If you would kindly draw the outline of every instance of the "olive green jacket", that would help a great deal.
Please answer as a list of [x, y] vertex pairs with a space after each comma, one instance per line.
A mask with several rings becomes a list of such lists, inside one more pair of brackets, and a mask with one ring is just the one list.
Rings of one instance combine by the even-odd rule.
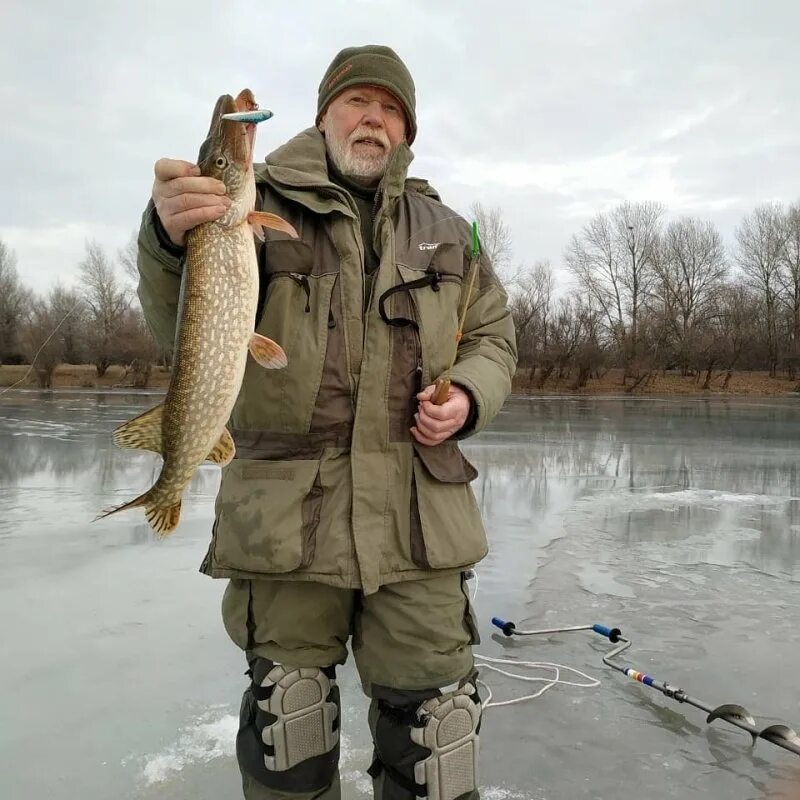
[[[260, 207], [289, 219], [300, 235], [297, 241], [272, 230], [259, 250], [261, 301], [254, 329], [282, 344], [289, 361], [285, 369], [269, 372], [250, 360], [229, 425], [236, 444], [236, 458], [223, 471], [211, 544], [202, 569], [211, 576], [311, 580], [372, 593], [382, 584], [424, 576], [434, 570], [465, 568], [485, 557], [487, 541], [470, 483], [477, 473], [460, 453], [457, 437], [433, 448], [421, 446], [410, 437], [417, 392], [446, 372], [455, 352], [458, 357], [448, 376], [470, 392], [475, 408], [469, 434], [479, 431], [498, 413], [509, 392], [516, 361], [514, 328], [504, 292], [485, 258], [475, 258], [475, 281], [460, 342], [455, 337], [472, 265], [470, 228], [464, 220], [442, 204], [424, 181], [405, 179], [412, 152], [404, 144], [395, 151], [375, 199], [374, 247], [381, 261], [366, 298], [359, 216], [351, 195], [329, 181], [323, 136], [313, 127], [296, 136], [255, 168]], [[139, 238], [139, 296], [148, 322], [162, 347], [173, 346], [183, 263], [159, 244], [151, 205], [145, 212]]]

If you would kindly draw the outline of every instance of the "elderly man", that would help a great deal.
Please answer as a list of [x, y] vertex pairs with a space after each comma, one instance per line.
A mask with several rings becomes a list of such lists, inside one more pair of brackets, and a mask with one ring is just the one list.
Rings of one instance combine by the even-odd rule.
[[[251, 681], [243, 696], [237, 751], [246, 799], [340, 798], [338, 770], [340, 707], [335, 668], [345, 662], [349, 639], [364, 690], [371, 699], [369, 718], [375, 753], [370, 771], [376, 799], [472, 800], [479, 797], [476, 773], [480, 711], [471, 646], [479, 640], [466, 589], [466, 571], [487, 553], [486, 537], [469, 483], [477, 473], [460, 452], [457, 440], [480, 431], [498, 412], [509, 392], [516, 355], [513, 327], [505, 296], [484, 256], [473, 257], [469, 227], [425, 181], [406, 177], [417, 129], [414, 82], [399, 56], [386, 46], [343, 49], [333, 60], [319, 87], [316, 122], [255, 166], [259, 208], [283, 216], [300, 232], [297, 240], [272, 230], [258, 247], [262, 295], [255, 330], [283, 345], [289, 366], [276, 373], [249, 364], [230, 424], [237, 456], [223, 472], [211, 544], [201, 571], [229, 579], [223, 602], [223, 620], [230, 637], [246, 653]], [[147, 319], [162, 346], [171, 347], [175, 331], [185, 234], [191, 227], [219, 219], [228, 203], [222, 186], [187, 162], [163, 159], [156, 163], [152, 201], [144, 215], [139, 241], [140, 296]], [[434, 381], [445, 373], [452, 383], [445, 402], [433, 403]], [[462, 338], [456, 336], [462, 305], [468, 308]]]

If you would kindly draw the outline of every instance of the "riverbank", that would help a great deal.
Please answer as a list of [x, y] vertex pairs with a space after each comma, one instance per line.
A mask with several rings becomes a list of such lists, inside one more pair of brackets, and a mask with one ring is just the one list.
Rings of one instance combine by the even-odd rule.
[[[698, 376], [683, 376], [678, 372], [656, 373], [633, 390], [634, 395], [670, 395], [693, 396], [733, 395], [796, 396], [799, 382], [782, 375], [771, 377], [767, 371], [752, 371], [734, 372], [725, 388], [725, 373], [715, 374], [708, 389], [703, 389], [705, 374]], [[135, 388], [147, 388], [153, 390], [167, 390], [171, 373], [163, 367], [153, 367], [147, 387], [135, 386], [133, 374], [118, 366], [110, 366], [103, 377], [98, 377], [93, 365], [60, 365], [53, 375], [52, 389], [79, 389], [128, 390]], [[623, 387], [621, 370], [610, 370], [601, 378], [591, 378], [585, 388], [578, 390], [573, 389], [574, 377], [567, 377], [559, 380], [551, 376], [541, 388], [535, 378], [531, 382], [528, 370], [521, 369], [514, 378], [513, 391], [515, 395], [616, 395], [625, 393], [630, 387], [631, 379]], [[37, 388], [36, 374], [26, 365], [0, 365], [0, 388], [8, 387], [24, 379], [19, 388]]]
[[[800, 383], [797, 379], [792, 380], [782, 374], [772, 378], [767, 371], [750, 371], [734, 372], [725, 386], [726, 372], [715, 373], [708, 389], [704, 389], [705, 374], [684, 376], [677, 371], [655, 373], [632, 390], [633, 395], [720, 396], [743, 395], [770, 396], [797, 396]], [[523, 369], [518, 372], [513, 381], [513, 393], [517, 395], [535, 396], [544, 395], [620, 395], [629, 391], [634, 380], [630, 379], [623, 385], [623, 370], [613, 368], [600, 378], [590, 378], [586, 387], [574, 390], [575, 377], [571, 376], [558, 380], [552, 377], [548, 379], [544, 386], [540, 387], [535, 376], [531, 382], [529, 371]]]
[[[170, 372], [163, 367], [153, 366], [147, 386], [135, 386], [133, 373], [120, 366], [110, 366], [102, 377], [98, 377], [94, 365], [65, 365], [56, 368], [52, 380], [52, 389], [110, 389], [129, 390], [133, 388], [162, 389], [166, 390], [170, 379]], [[27, 365], [0, 365], [0, 388], [11, 386], [18, 383], [18, 388], [38, 388], [37, 374]]]

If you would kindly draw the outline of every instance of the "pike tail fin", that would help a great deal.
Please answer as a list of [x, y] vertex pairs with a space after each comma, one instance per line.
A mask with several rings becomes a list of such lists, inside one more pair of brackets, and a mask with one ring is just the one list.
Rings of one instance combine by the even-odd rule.
[[96, 517], [93, 521], [105, 518], [118, 512], [144, 506], [146, 519], [157, 535], [164, 536], [173, 532], [180, 521], [181, 501], [169, 506], [160, 506], [153, 504], [150, 500], [151, 489], [147, 492], [130, 501], [105, 511]]
[[177, 503], [170, 506], [162, 506], [146, 505], [145, 512], [146, 517], [149, 523], [155, 532], [161, 536], [165, 536], [173, 532], [180, 521], [181, 503], [180, 499]]

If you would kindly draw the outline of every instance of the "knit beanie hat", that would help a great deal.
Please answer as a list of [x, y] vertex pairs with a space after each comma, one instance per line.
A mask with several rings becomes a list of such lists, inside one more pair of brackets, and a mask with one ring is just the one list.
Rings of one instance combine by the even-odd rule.
[[416, 103], [414, 82], [406, 66], [396, 53], [388, 47], [376, 45], [346, 48], [338, 53], [329, 66], [319, 86], [316, 123], [318, 124], [328, 105], [340, 92], [352, 86], [363, 84], [377, 86], [385, 89], [394, 95], [404, 108], [407, 121], [407, 141], [409, 145], [414, 141], [417, 131], [415, 107]]

